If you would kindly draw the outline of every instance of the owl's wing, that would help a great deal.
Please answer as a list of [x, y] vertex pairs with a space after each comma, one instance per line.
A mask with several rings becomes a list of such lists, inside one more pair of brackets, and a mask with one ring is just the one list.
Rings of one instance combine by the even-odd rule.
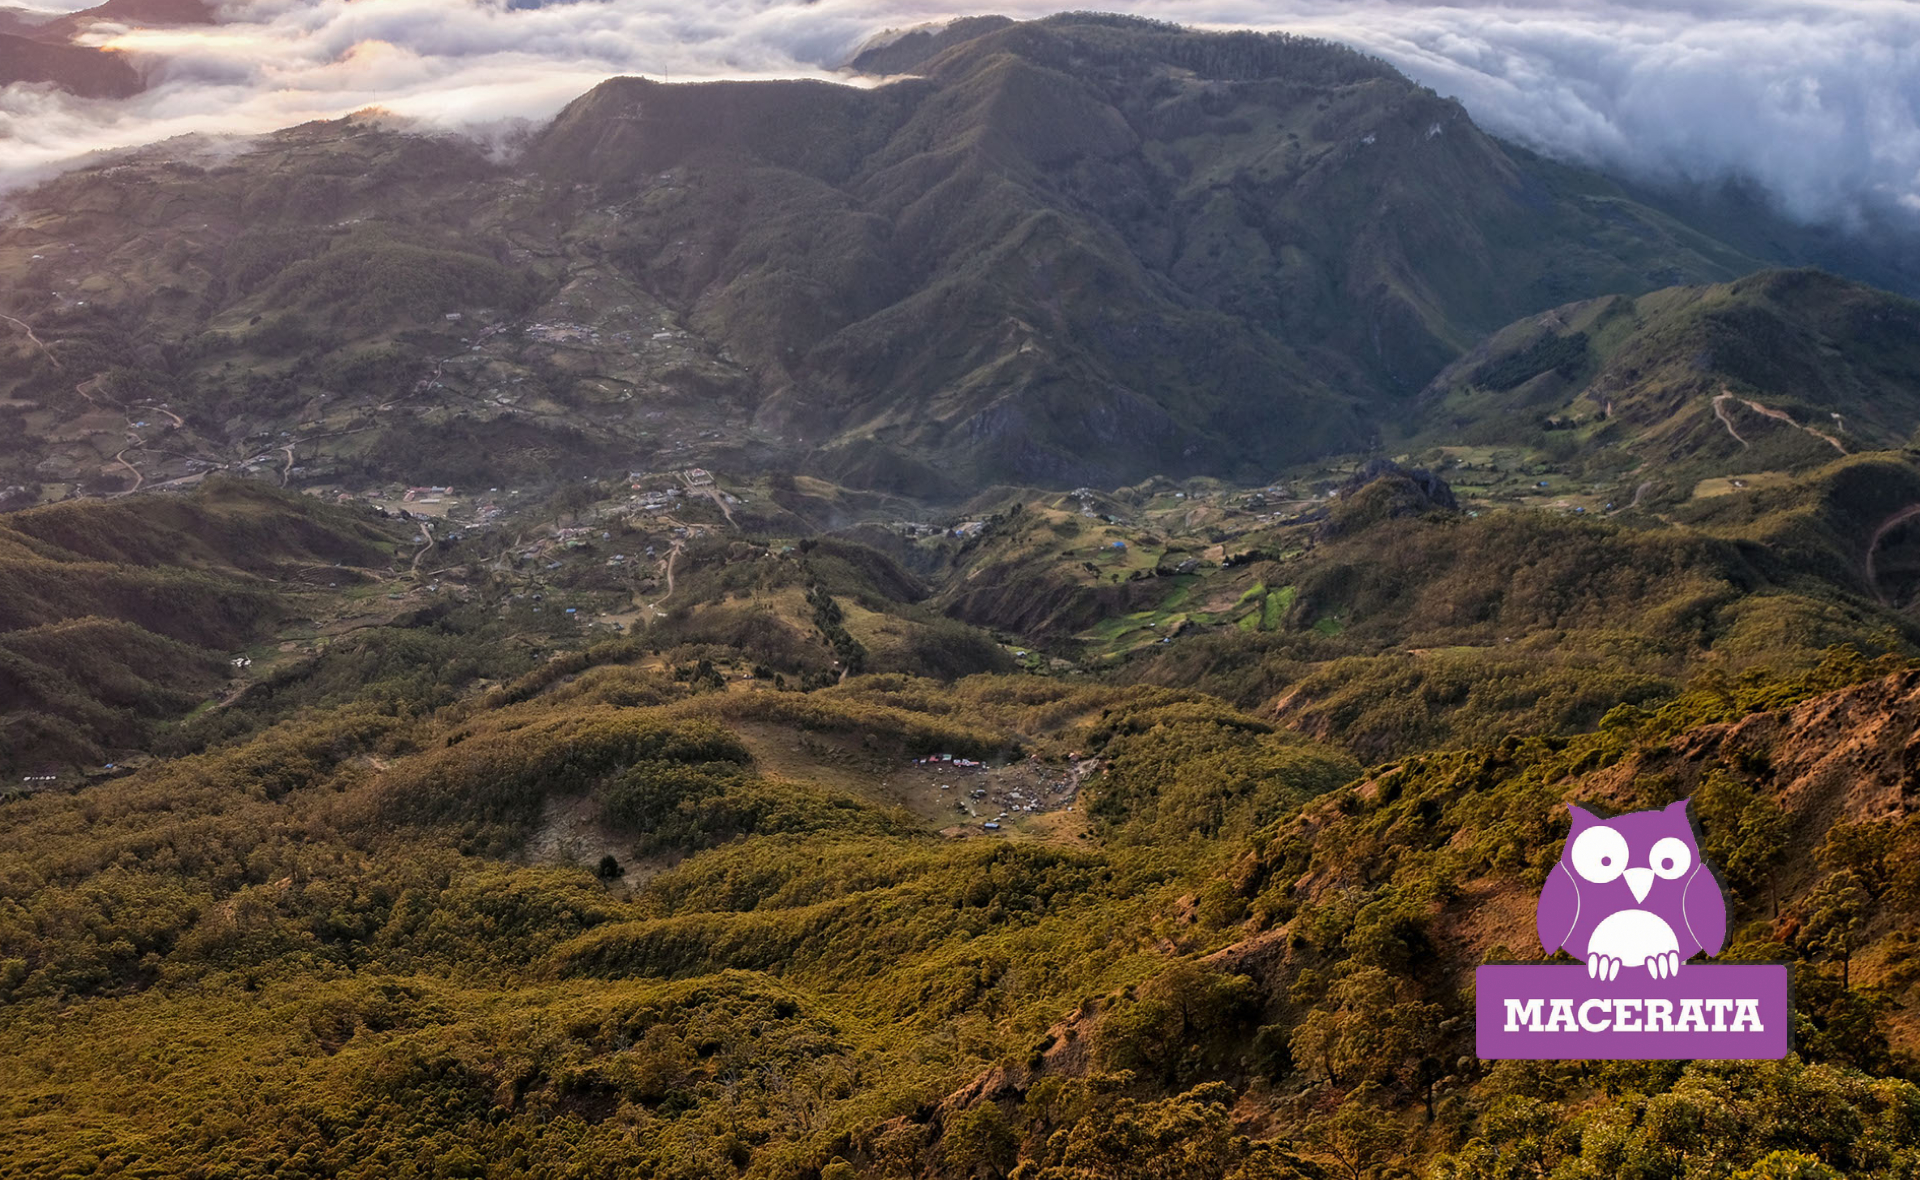
[[1556, 866], [1543, 886], [1536, 912], [1537, 933], [1543, 950], [1550, 955], [1560, 948], [1572, 933], [1577, 923], [1580, 904], [1578, 887], [1562, 863]]
[[1682, 901], [1683, 914], [1690, 933], [1710, 957], [1717, 955], [1725, 945], [1727, 922], [1725, 896], [1719, 882], [1703, 864], [1689, 877]]

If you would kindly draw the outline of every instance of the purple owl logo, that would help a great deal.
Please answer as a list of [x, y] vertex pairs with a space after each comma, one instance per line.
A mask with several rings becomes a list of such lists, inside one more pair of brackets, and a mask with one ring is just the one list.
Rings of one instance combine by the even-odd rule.
[[1537, 931], [1542, 947], [1549, 954], [1563, 947], [1586, 964], [1589, 977], [1611, 982], [1625, 969], [1644, 968], [1656, 981], [1674, 977], [1698, 951], [1714, 957], [1724, 946], [1727, 926], [1726, 903], [1720, 883], [1704, 862], [1683, 799], [1665, 808], [1602, 818], [1569, 803], [1573, 826], [1560, 861], [1547, 880], [1537, 905]]

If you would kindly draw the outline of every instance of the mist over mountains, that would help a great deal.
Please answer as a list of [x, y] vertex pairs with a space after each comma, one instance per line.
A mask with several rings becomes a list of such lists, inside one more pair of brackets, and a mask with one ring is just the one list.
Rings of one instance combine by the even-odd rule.
[[991, 481], [1061, 487], [1203, 473], [1254, 481], [1286, 463], [1369, 447], [1416, 412], [1413, 398], [1440, 369], [1508, 322], [1577, 299], [1728, 280], [1766, 265], [1802, 263], [1795, 240], [1759, 233], [1749, 253], [1597, 176], [1490, 139], [1454, 104], [1352, 49], [1284, 35], [1198, 33], [1127, 18], [1073, 17], [1028, 23], [982, 22], [877, 48], [864, 60], [908, 79], [871, 89], [800, 80], [670, 85], [624, 78], [596, 86], [504, 161], [466, 140], [425, 137], [377, 116], [310, 125], [256, 140], [240, 153], [190, 163], [165, 147], [28, 193], [0, 241], [16, 286], [5, 312], [58, 342], [43, 350], [16, 332], [8, 391], [63, 423], [42, 427], [58, 471], [81, 471], [100, 444], [70, 434], [93, 403], [73, 396], [71, 366], [102, 373], [115, 398], [169, 403], [202, 442], [162, 463], [215, 462], [244, 435], [316, 440], [322, 473], [470, 481], [516, 452], [635, 457], [673, 447], [714, 463], [775, 461], [852, 485], [953, 499]]
[[[1748, 182], [1794, 222], [1838, 225], [1855, 234], [1911, 223], [1920, 173], [1920, 65], [1908, 47], [1920, 40], [1920, 19], [1909, 4], [1802, 0], [1753, 6], [1708, 3], [1504, 4], [1292, 3], [1283, 7], [1229, 0], [1202, 3], [1153, 1], [1111, 4], [1114, 11], [1201, 26], [1277, 29], [1330, 38], [1378, 56], [1443, 95], [1457, 97], [1485, 129], [1558, 157], [1666, 186]], [[682, 78], [832, 76], [881, 31], [946, 20], [953, 11], [897, 0], [723, 5], [695, 10], [657, 0], [609, 0], [558, 5], [370, 0], [202, 6], [123, 0], [97, 8], [67, 0], [84, 15], [39, 25], [123, 53], [149, 87], [139, 96], [102, 103], [29, 84], [0, 90], [0, 139], [13, 141], [0, 182], [36, 175], [86, 149], [135, 145], [186, 133], [257, 133], [375, 105], [440, 126], [486, 131], [506, 121], [541, 120], [610, 74]], [[1025, 2], [999, 6], [1012, 17], [1043, 16], [1052, 6]], [[186, 24], [197, 9], [214, 13], [218, 36]], [[17, 17], [0, 32], [33, 34]], [[32, 83], [39, 75], [12, 71], [0, 78]]]

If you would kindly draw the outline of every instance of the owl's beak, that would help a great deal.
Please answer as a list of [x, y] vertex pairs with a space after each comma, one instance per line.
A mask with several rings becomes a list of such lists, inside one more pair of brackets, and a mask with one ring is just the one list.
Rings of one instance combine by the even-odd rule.
[[1623, 874], [1637, 902], [1643, 902], [1650, 891], [1655, 874], [1651, 868], [1643, 867], [1626, 869]]

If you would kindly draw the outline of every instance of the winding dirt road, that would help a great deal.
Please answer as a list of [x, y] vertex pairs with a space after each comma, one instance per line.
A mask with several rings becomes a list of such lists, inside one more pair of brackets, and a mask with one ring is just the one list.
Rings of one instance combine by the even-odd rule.
[[1738, 397], [1729, 390], [1724, 390], [1712, 400], [1715, 414], [1726, 428], [1729, 434], [1746, 449], [1750, 444], [1739, 434], [1725, 410], [1725, 403], [1735, 399], [1752, 411], [1770, 419], [1778, 421], [1829, 444], [1843, 457], [1850, 453], [1839, 439], [1828, 433], [1800, 423], [1783, 411], [1769, 407], [1756, 401]]
[[124, 457], [130, 448], [126, 448], [114, 456], [114, 461], [134, 475], [134, 484], [119, 494], [128, 495], [138, 491], [144, 483], [144, 474]]
[[425, 544], [413, 557], [410, 567], [410, 572], [417, 573], [421, 561], [425, 555], [436, 547], [437, 543], [426, 521], [418, 521], [418, 527]]
[[1713, 410], [1716, 416], [1724, 426], [1731, 437], [1740, 444], [1743, 449], [1751, 448], [1749, 442], [1740, 435], [1725, 410], [1725, 403], [1735, 398], [1730, 392], [1724, 392], [1712, 399]]
[[1760, 403], [1746, 399], [1740, 399], [1742, 403], [1755, 412], [1784, 423], [1832, 445], [1843, 456], [1849, 453], [1838, 439], [1813, 427], [1800, 424], [1785, 412], [1767, 407]]
[[86, 380], [76, 384], [75, 389], [92, 407], [99, 408], [100, 404], [86, 387], [97, 384], [103, 378], [105, 374], [96, 374]]
[[658, 611], [659, 605], [670, 598], [674, 592], [675, 582], [675, 564], [684, 547], [684, 541], [676, 538], [671, 544], [666, 563], [665, 573], [667, 585], [666, 593], [649, 605], [651, 609]]
[[1878, 526], [1869, 540], [1864, 565], [1864, 570], [1868, 583], [1882, 605], [1892, 605], [1882, 590], [1878, 582], [1876, 560], [1877, 551], [1888, 534], [1907, 522], [1920, 516], [1920, 503], [1895, 512]]
[[20, 328], [32, 343], [39, 348], [42, 352], [54, 365], [56, 369], [64, 368], [45, 343], [37, 337], [30, 325], [20, 320], [10, 316], [0, 315], [0, 320], [4, 320]]

